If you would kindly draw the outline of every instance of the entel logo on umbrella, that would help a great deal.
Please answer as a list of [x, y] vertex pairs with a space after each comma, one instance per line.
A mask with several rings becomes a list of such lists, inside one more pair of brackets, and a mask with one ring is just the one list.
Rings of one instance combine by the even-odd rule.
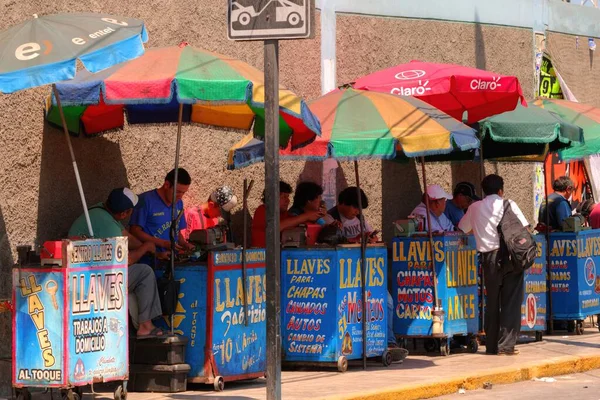
[[470, 88], [473, 90], [494, 90], [497, 88], [502, 86], [499, 82], [501, 78], [502, 77], [495, 77], [497, 78], [492, 78], [493, 80], [491, 82], [478, 79], [473, 79], [470, 84]]
[[[15, 51], [15, 56], [18, 60], [25, 61], [29, 61], [41, 55], [39, 54], [47, 55], [51, 53], [53, 48], [52, 42], [48, 40], [44, 40], [41, 45], [35, 42], [31, 42], [20, 45]], [[116, 31], [109, 26], [108, 27], [89, 34], [89, 38], [94, 39], [104, 36]], [[128, 26], [128, 23], [124, 21], [119, 21], [112, 18], [101, 18], [102, 21], [120, 26]], [[77, 45], [83, 45], [87, 43], [83, 38], [75, 37], [71, 41]], [[44, 49], [42, 52], [42, 44]]]
[[424, 95], [427, 91], [431, 91], [431, 87], [428, 87], [430, 81], [424, 81], [418, 80], [418, 86], [405, 88], [406, 87], [402, 87], [394, 88], [389, 92], [392, 94], [407, 96], [416, 96], [414, 95], [420, 96]]

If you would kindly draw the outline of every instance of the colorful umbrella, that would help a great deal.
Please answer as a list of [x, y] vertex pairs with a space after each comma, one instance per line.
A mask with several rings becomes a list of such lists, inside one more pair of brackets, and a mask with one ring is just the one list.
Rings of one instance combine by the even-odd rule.
[[74, 78], [76, 71], [76, 59], [80, 60], [85, 68], [92, 72], [97, 72], [118, 63], [130, 60], [143, 54], [144, 50], [143, 45], [148, 39], [144, 23], [140, 20], [105, 14], [81, 13], [71, 13], [40, 16], [34, 15], [34, 18], [12, 27], [0, 33], [0, 93], [8, 93]]
[[[35, 14], [33, 19], [22, 23], [0, 33], [0, 92], [7, 93], [73, 78], [76, 72], [76, 61], [78, 58], [89, 71], [96, 72], [111, 66], [140, 56], [144, 51], [143, 42], [147, 42], [148, 38], [143, 22], [139, 20], [105, 14], [73, 13], [51, 15], [39, 17]], [[68, 146], [89, 232], [93, 237], [93, 232], [77, 166], [56, 86], [53, 84], [53, 91], [57, 100], [58, 112]]]
[[505, 76], [474, 68], [450, 64], [440, 64], [415, 61], [400, 65], [373, 73], [359, 79], [353, 84], [354, 88], [366, 90], [384, 92], [404, 96], [414, 96], [436, 107], [458, 120], [462, 120], [463, 114], [467, 111], [468, 123], [473, 123], [490, 116], [514, 109], [519, 101], [524, 102], [523, 94], [518, 79], [512, 76]]
[[[309, 145], [294, 151], [290, 146], [280, 152], [281, 159], [298, 159], [323, 160], [330, 157], [342, 160], [354, 160], [370, 158], [392, 159], [399, 153], [412, 157], [449, 153], [456, 150], [466, 150], [478, 148], [479, 143], [474, 130], [420, 100], [410, 97], [399, 97], [388, 94], [350, 89], [334, 91], [308, 103], [310, 109], [321, 122], [322, 135]], [[258, 161], [262, 161], [264, 157], [264, 144], [248, 135], [238, 143], [229, 151], [228, 168], [233, 169], [243, 167]]]
[[560, 158], [565, 161], [581, 159], [591, 155], [600, 153], [600, 108], [598, 108], [585, 104], [555, 99], [539, 98], [533, 103], [546, 110], [553, 112], [565, 120], [582, 128], [583, 129], [584, 145], [573, 147], [559, 151]]
[[[178, 46], [148, 50], [142, 57], [124, 64], [120, 64], [98, 74], [82, 73], [74, 80], [57, 84], [57, 88], [66, 113], [69, 117], [68, 124], [70, 132], [92, 134], [123, 126], [123, 109], [125, 109], [129, 123], [177, 122], [180, 104], [182, 107], [182, 122], [193, 122], [240, 129], [249, 129], [254, 122], [254, 134], [264, 136], [264, 86], [262, 73], [242, 61], [182, 44]], [[280, 103], [280, 143], [284, 146], [289, 144], [295, 149], [312, 142], [320, 130], [319, 123], [302, 100], [290, 91], [282, 87], [279, 91]], [[54, 107], [48, 107], [47, 118], [52, 123], [58, 122]]]

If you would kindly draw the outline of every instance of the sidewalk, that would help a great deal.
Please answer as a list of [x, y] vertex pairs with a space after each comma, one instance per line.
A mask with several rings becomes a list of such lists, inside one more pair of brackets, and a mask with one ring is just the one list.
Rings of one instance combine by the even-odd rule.
[[[367, 371], [363, 371], [361, 367], [351, 365], [346, 373], [339, 373], [333, 370], [311, 371], [283, 371], [282, 376], [282, 398], [286, 400], [347, 399], [399, 399], [406, 400], [428, 398], [457, 392], [459, 388], [472, 389], [481, 388], [486, 381], [494, 384], [509, 383], [540, 377], [579, 372], [600, 368], [600, 334], [596, 328], [587, 328], [583, 336], [577, 336], [561, 332], [553, 336], [545, 336], [542, 342], [519, 345], [520, 356], [487, 356], [482, 345], [476, 354], [456, 352], [447, 357], [420, 355], [411, 355], [401, 364], [395, 364], [386, 368], [375, 362], [371, 363]], [[212, 385], [189, 385], [189, 392], [173, 394], [129, 393], [129, 400], [180, 399], [207, 398], [211, 400], [265, 400], [265, 381], [261, 379], [250, 383], [226, 383], [225, 391], [218, 393], [212, 391]], [[104, 400], [112, 399], [112, 393], [107, 392], [95, 397]]]

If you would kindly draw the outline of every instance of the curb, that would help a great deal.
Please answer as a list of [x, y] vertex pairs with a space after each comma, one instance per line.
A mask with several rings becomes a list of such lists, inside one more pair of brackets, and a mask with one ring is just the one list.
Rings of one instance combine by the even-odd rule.
[[600, 368], [600, 354], [589, 356], [566, 356], [554, 359], [548, 362], [540, 362], [518, 367], [506, 367], [484, 371], [480, 374], [474, 374], [430, 383], [400, 386], [400, 387], [345, 396], [339, 396], [328, 398], [332, 400], [412, 400], [425, 399], [457, 393], [459, 389], [474, 390], [483, 388], [484, 383], [501, 384], [507, 384], [530, 380], [537, 377], [545, 377], [584, 372]]

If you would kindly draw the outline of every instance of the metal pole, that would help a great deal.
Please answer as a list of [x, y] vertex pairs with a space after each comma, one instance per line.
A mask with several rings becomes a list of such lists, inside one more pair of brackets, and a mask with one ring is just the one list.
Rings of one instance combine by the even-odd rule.
[[251, 180], [249, 186], [247, 180], [248, 179], [244, 179], [243, 196], [243, 236], [242, 259], [243, 300], [244, 308], [244, 318], [245, 326], [248, 326], [248, 321], [249, 319], [247, 305], [247, 269], [246, 260], [247, 238], [247, 230], [248, 220], [247, 215], [248, 211], [247, 202], [250, 192], [254, 183], [254, 180]]
[[[171, 218], [172, 222], [170, 240], [171, 238], [171, 258], [170, 256], [171, 279], [174, 279], [175, 265], [175, 246], [178, 240], [177, 229], [177, 199], [176, 201], [179, 163], [180, 149], [183, 109], [183, 104], [179, 105], [178, 123], [176, 147], [175, 166], [171, 210]], [[171, 313], [170, 320], [171, 334], [174, 334], [174, 315]]]
[[366, 238], [363, 231], [365, 230], [362, 203], [362, 196], [360, 186], [358, 162], [354, 160], [355, 176], [358, 197], [359, 215], [360, 226], [361, 248], [361, 274], [362, 278], [361, 282], [363, 311], [362, 316], [362, 341], [363, 363], [363, 369], [366, 370], [367, 366], [367, 329], [366, 306], [367, 302], [366, 295], [366, 279], [367, 275], [366, 264]]
[[[481, 263], [482, 257], [480, 252], [478, 256], [480, 260], [479, 266], [480, 288], [480, 333], [484, 332], [485, 320], [485, 306], [484, 283], [484, 270], [482, 262]], [[480, 154], [480, 195], [482, 200], [485, 196], [481, 184], [485, 176], [485, 168], [483, 150], [483, 139], [484, 138], [480, 137], [480, 146], [479, 150]]]
[[547, 246], [546, 247], [546, 258], [547, 266], [546, 270], [547, 276], [548, 304], [548, 310], [549, 322], [547, 319], [547, 329], [549, 334], [553, 335], [553, 318], [552, 295], [552, 276], [551, 263], [550, 230], [549, 216], [548, 195], [548, 188], [546, 180], [546, 164], [552, 154], [548, 152], [544, 160], [543, 169], [544, 182], [545, 202], [546, 205], [545, 210], [545, 219], [546, 229], [545, 234]]
[[84, 211], [87, 226], [90, 237], [94, 236], [93, 230], [90, 219], [87, 204], [85, 198], [79, 173], [67, 126], [59, 94], [55, 85], [53, 83], [52, 88], [56, 101], [60, 116], [63, 129], [67, 142], [72, 162], [77, 184], [78, 188]]
[[425, 202], [427, 214], [426, 220], [428, 229], [429, 244], [430, 252], [430, 258], [432, 266], [434, 290], [434, 307], [437, 308], [440, 306], [438, 297], [437, 288], [437, 275], [435, 266], [434, 251], [433, 252], [434, 245], [433, 236], [431, 226], [431, 213], [430, 208], [429, 197], [427, 193], [427, 181], [426, 174], [425, 161], [423, 156], [421, 156], [422, 171], [425, 197]]
[[[485, 176], [485, 169], [483, 151], [483, 143], [481, 139], [480, 140], [480, 146], [479, 150], [480, 154], [480, 182], [482, 182]], [[484, 195], [483, 190], [480, 183], [480, 195], [483, 200]]]
[[266, 307], [267, 321], [267, 400], [281, 400], [281, 333], [280, 256], [279, 192], [279, 50], [278, 40], [264, 40], [265, 103], [265, 201], [266, 211], [266, 289], [267, 303]]

